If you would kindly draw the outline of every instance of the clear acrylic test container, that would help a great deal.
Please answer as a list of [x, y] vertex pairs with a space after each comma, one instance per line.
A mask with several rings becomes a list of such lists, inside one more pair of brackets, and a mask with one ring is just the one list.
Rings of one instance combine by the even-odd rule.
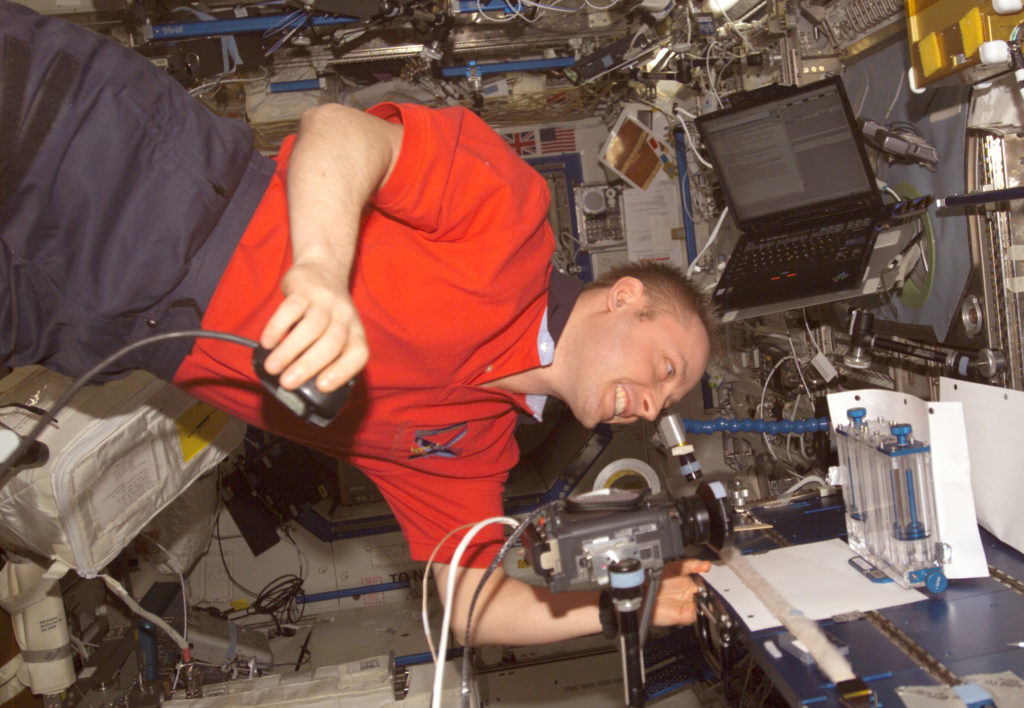
[[942, 592], [947, 582], [942, 570], [943, 546], [939, 533], [929, 444], [913, 438], [911, 426], [891, 423], [880, 419], [870, 420], [860, 414], [863, 409], [850, 409], [850, 422], [837, 437], [837, 449], [845, 455], [850, 493], [846, 503], [846, 519], [849, 545], [856, 553], [904, 587], [924, 586], [935, 592]]

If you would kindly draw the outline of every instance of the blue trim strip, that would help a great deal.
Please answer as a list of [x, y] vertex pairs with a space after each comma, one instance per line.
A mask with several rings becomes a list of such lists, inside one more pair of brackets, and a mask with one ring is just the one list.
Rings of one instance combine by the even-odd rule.
[[[433, 660], [429, 652], [422, 652], [422, 653], [399, 656], [395, 657], [395, 666], [398, 667], [421, 664], [432, 664]], [[449, 648], [446, 654], [446, 659], [451, 659], [461, 657], [464, 651], [462, 647]]]
[[[188, 38], [252, 32], [263, 32], [277, 27], [285, 16], [281, 15], [193, 22], [159, 24], [152, 27], [154, 40], [176, 40]], [[357, 20], [343, 17], [318, 15], [308, 19], [312, 26], [355, 23]]]
[[499, 62], [487, 64], [479, 64], [472, 62], [467, 66], [443, 68], [441, 73], [445, 78], [469, 77], [474, 69], [478, 75], [516, 71], [542, 70], [574, 66], [576, 60], [572, 57], [506, 62]]
[[307, 604], [309, 603], [334, 599], [358, 596], [366, 594], [402, 589], [408, 589], [411, 585], [407, 582], [394, 582], [350, 588], [326, 592], [306, 595], [297, 601]]
[[270, 93], [277, 93], [312, 90], [319, 90], [322, 86], [321, 80], [319, 78], [315, 79], [278, 82], [270, 84]]
[[688, 265], [696, 259], [697, 251], [695, 233], [695, 228], [692, 217], [692, 204], [690, 190], [690, 181], [687, 168], [686, 153], [686, 145], [681, 130], [676, 130], [674, 134], [676, 146], [676, 152], [679, 186], [683, 208], [683, 221], [685, 236], [685, 245]]
[[511, 14], [510, 6], [501, 0], [480, 0], [477, 2], [474, 0], [460, 0], [458, 4], [458, 9], [460, 13], [473, 13], [477, 12], [481, 9], [486, 12], [503, 12], [507, 15]]

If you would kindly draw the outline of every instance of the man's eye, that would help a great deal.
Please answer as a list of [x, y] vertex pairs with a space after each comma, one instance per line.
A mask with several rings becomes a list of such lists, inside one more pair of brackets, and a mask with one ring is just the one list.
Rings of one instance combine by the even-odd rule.
[[670, 362], [667, 367], [667, 378], [672, 378], [675, 374], [675, 369], [674, 367]]

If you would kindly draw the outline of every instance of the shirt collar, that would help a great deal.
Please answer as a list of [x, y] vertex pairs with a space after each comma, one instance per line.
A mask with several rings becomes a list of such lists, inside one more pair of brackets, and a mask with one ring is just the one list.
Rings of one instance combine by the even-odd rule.
[[[553, 268], [549, 277], [548, 305], [539, 328], [537, 340], [538, 355], [541, 366], [549, 366], [553, 360], [554, 348], [564, 329], [569, 316], [583, 287], [582, 281], [562, 273]], [[526, 403], [536, 419], [541, 420], [547, 396], [538, 394], [527, 394]]]

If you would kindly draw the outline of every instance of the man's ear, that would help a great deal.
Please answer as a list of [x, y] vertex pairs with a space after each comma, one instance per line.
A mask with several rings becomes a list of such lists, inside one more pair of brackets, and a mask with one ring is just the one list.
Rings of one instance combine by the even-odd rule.
[[610, 310], [614, 311], [625, 306], [638, 304], [643, 299], [644, 291], [643, 283], [637, 278], [630, 276], [626, 276], [621, 278], [617, 281], [609, 288], [607, 298], [607, 304]]

